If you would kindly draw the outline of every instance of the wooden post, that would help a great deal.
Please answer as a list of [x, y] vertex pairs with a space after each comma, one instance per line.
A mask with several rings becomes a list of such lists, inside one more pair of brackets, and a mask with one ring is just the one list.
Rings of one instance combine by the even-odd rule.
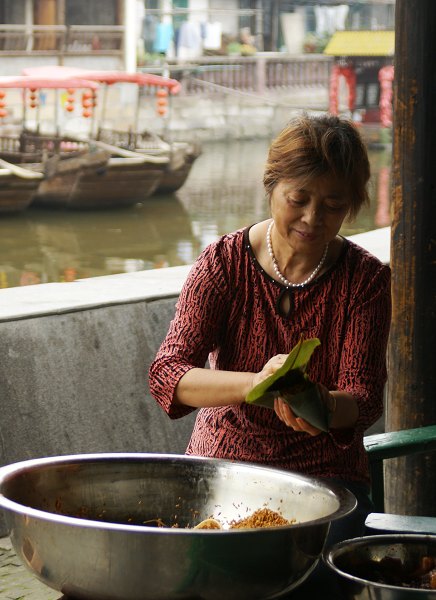
[[[56, 0], [45, 0], [45, 2], [40, 2], [36, 4], [36, 25], [56, 25], [56, 19], [57, 15], [56, 10]], [[37, 48], [39, 50], [56, 50], [56, 33], [45, 32], [47, 33], [41, 34]]]
[[[386, 431], [394, 431], [436, 424], [436, 292], [436, 71], [433, 64], [436, 53], [436, 2], [432, 0], [396, 0], [395, 76], [394, 88], [393, 197], [393, 217], [391, 239], [391, 254], [393, 314], [389, 350], [389, 370]], [[385, 510], [392, 513], [425, 516], [436, 516], [436, 453], [390, 460], [385, 468]]]
[[266, 62], [265, 58], [258, 55], [256, 58], [256, 93], [260, 95], [264, 94], [266, 89]]

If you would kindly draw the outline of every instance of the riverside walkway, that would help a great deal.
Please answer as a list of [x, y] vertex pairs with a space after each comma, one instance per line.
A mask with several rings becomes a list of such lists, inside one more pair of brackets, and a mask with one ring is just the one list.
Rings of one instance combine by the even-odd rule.
[[60, 593], [51, 589], [37, 580], [23, 565], [16, 555], [13, 549], [9, 537], [0, 538], [0, 596], [1, 600], [56, 600], [60, 597]]

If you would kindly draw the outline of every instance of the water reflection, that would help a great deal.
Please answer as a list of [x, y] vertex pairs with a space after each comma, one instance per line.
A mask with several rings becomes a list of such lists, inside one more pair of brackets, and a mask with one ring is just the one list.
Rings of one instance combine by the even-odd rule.
[[[177, 197], [173, 195], [151, 200], [147, 205], [137, 205], [130, 210], [95, 212], [63, 212], [32, 209], [16, 217], [4, 219], [0, 222], [2, 230], [0, 270], [3, 275], [2, 287], [57, 281], [66, 281], [109, 274], [185, 264], [187, 258], [191, 258], [198, 246], [194, 240], [188, 213]], [[189, 254], [185, 248], [186, 244], [189, 248]]]
[[[54, 210], [30, 209], [19, 215], [1, 216], [0, 288], [56, 281], [71, 281], [82, 278], [192, 263], [204, 247], [220, 235], [268, 217], [268, 209], [262, 186], [262, 177], [268, 145], [268, 140], [236, 141], [206, 145], [203, 154], [197, 161], [185, 186], [175, 195], [152, 197], [143, 203], [127, 209], [98, 212], [73, 212]], [[373, 174], [371, 185], [373, 200], [371, 208], [363, 212], [355, 223], [346, 225], [343, 230], [345, 236], [390, 224], [390, 152], [377, 151], [371, 155]]]

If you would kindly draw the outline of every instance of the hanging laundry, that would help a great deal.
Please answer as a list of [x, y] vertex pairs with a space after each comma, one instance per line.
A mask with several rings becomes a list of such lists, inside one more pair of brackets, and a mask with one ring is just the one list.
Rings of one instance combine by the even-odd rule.
[[186, 59], [199, 57], [202, 53], [202, 42], [200, 24], [192, 21], [184, 21], [181, 25], [179, 31], [178, 38], [177, 57]]
[[153, 52], [154, 43], [156, 38], [156, 33], [158, 22], [157, 16], [152, 15], [146, 15], [142, 22], [142, 36], [144, 47], [145, 52], [149, 53]]
[[203, 48], [209, 50], [213, 50], [220, 49], [222, 44], [222, 24], [219, 22], [211, 22], [213, 23], [206, 22], [204, 29], [204, 33]]
[[153, 46], [153, 51], [157, 53], [165, 54], [167, 51], [172, 41], [174, 36], [174, 32], [173, 27], [171, 23], [160, 23], [157, 25], [155, 38]]
[[350, 8], [346, 5], [338, 5], [334, 7], [318, 6], [314, 6], [314, 10], [316, 21], [316, 34], [320, 36], [327, 35], [325, 34], [331, 35], [338, 30], [344, 30], [346, 26], [346, 21], [348, 14]]

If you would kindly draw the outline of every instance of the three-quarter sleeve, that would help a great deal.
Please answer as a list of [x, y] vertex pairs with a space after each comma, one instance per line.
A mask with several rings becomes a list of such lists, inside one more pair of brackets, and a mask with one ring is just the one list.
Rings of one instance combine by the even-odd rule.
[[[370, 269], [363, 276], [359, 276], [357, 284], [353, 287], [353, 291], [349, 306], [340, 364], [338, 382], [338, 389], [348, 392], [354, 396], [357, 402], [359, 412], [359, 416], [353, 431], [359, 436], [383, 414], [383, 394], [387, 377], [386, 360], [386, 354], [391, 316], [390, 268], [381, 264], [375, 269]], [[361, 266], [365, 270], [365, 262]]]
[[219, 243], [214, 243], [205, 249], [193, 266], [183, 287], [176, 306], [176, 311], [166, 336], [150, 368], [149, 375], [149, 384], [151, 393], [160, 405], [171, 418], [180, 418], [196, 409], [188, 406], [173, 404], [176, 386], [185, 373], [195, 367], [204, 368], [210, 352], [218, 347], [227, 309], [225, 300], [228, 284], [226, 275], [222, 266], [223, 261], [220, 252]]

